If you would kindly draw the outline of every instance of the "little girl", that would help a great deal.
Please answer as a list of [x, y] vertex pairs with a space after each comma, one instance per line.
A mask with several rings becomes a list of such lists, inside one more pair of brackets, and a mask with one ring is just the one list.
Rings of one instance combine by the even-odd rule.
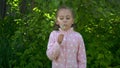
[[80, 34], [77, 32], [73, 30], [73, 26], [72, 26], [74, 23], [74, 15], [71, 9], [67, 7], [63, 6], [64, 7], [60, 7], [57, 11], [56, 16], [56, 25], [60, 26], [59, 27], [58, 30], [55, 30], [51, 32], [49, 39], [47, 50], [46, 52], [48, 57], [52, 62], [52, 68], [86, 68], [86, 53], [83, 39], [81, 35], [82, 34]]

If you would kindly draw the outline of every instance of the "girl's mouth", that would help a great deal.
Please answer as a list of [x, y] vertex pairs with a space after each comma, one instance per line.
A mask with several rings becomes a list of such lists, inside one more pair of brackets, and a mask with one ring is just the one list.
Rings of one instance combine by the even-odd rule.
[[63, 24], [59, 26], [61, 27], [60, 28], [64, 30], [66, 27], [66, 26], [67, 25]]

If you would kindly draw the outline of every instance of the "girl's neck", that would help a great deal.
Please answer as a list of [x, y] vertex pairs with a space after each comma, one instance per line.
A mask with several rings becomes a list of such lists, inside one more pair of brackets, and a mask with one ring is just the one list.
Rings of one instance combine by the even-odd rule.
[[64, 30], [60, 28], [59, 27], [59, 31], [66, 32], [68, 32], [73, 31], [73, 27], [70, 28], [65, 30]]

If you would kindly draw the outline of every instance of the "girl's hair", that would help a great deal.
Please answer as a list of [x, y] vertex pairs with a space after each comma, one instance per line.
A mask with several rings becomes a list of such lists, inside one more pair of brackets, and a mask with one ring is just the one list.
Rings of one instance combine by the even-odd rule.
[[[75, 15], [72, 9], [64, 5], [60, 7], [59, 7], [56, 12], [56, 19], [57, 19], [58, 14], [61, 9], [66, 9], [70, 10], [73, 18], [74, 20]], [[54, 30], [59, 30], [60, 26], [56, 24], [57, 20], [56, 20], [54, 24]], [[74, 27], [75, 25], [73, 23], [71, 27]]]

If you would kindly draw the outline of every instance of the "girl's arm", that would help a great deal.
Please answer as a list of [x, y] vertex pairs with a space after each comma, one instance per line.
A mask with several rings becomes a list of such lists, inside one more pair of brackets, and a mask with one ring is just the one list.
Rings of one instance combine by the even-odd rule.
[[87, 62], [86, 58], [86, 54], [84, 42], [82, 36], [80, 36], [78, 40], [79, 40], [78, 55], [78, 60], [79, 68], [86, 68], [86, 60]]
[[60, 50], [60, 46], [56, 40], [55, 41], [55, 37], [57, 37], [56, 33], [55, 35], [56, 32], [54, 31], [52, 32], [51, 33], [49, 39], [47, 48], [47, 52], [46, 52], [48, 57], [50, 60], [54, 60], [59, 56]]

